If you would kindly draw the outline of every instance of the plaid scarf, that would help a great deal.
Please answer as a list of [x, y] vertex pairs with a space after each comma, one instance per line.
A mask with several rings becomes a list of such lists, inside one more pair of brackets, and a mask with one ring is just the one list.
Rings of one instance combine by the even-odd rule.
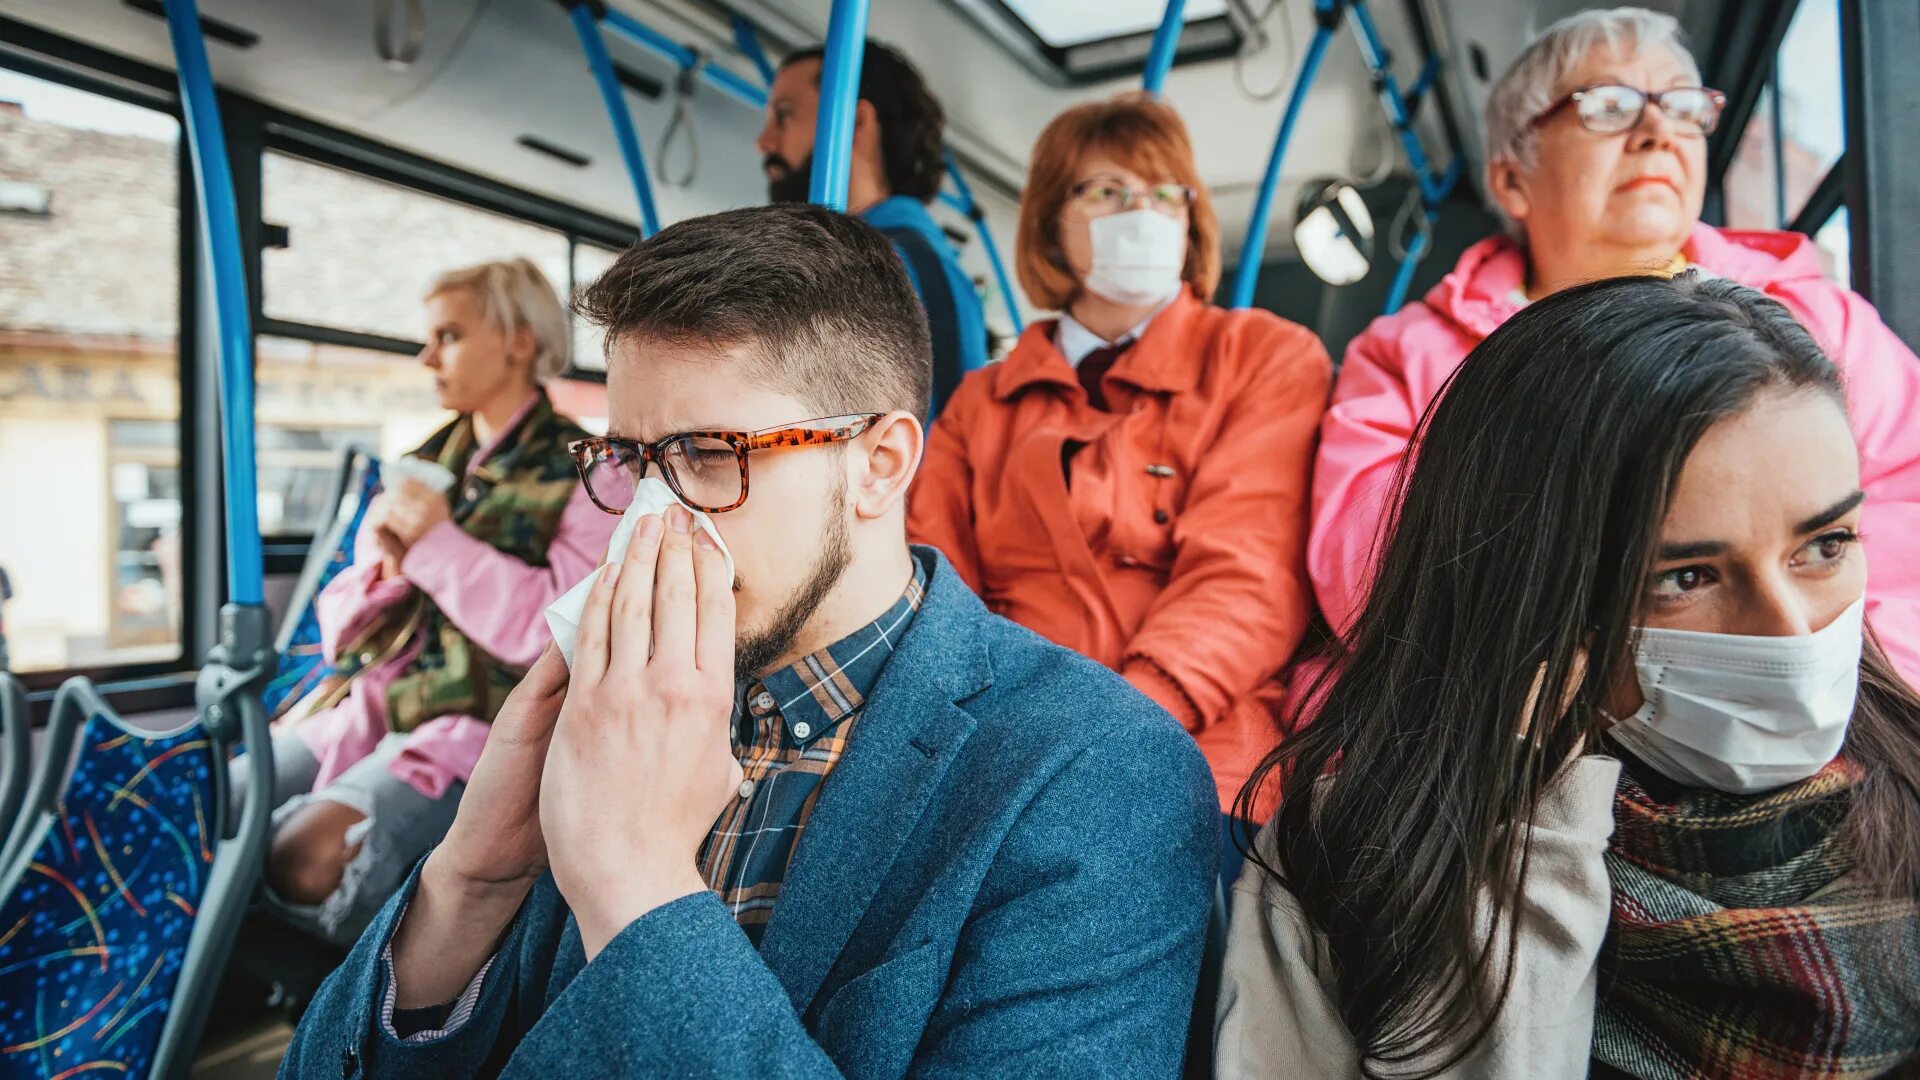
[[1628, 1075], [1642, 1080], [1878, 1077], [1915, 1058], [1920, 1045], [1920, 909], [1914, 900], [1881, 899], [1853, 877], [1841, 828], [1863, 774], [1852, 763], [1838, 759], [1807, 781], [1756, 797], [1677, 788], [1649, 778], [1660, 798], [1624, 771], [1615, 798], [1616, 828], [1606, 857], [1612, 888], [1612, 921], [1602, 953], [1602, 980], [1593, 1040], [1596, 1075]]

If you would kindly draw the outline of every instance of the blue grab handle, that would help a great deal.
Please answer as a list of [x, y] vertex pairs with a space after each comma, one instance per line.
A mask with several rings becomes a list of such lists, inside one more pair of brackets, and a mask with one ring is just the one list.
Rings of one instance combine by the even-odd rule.
[[846, 211], [859, 83], [864, 53], [869, 0], [833, 0], [824, 52], [809, 200], [838, 211]]
[[958, 210], [973, 222], [1013, 325], [1016, 335], [1024, 332], [1024, 322], [1012, 290], [1011, 282], [991, 229], [975, 198], [972, 190], [950, 149], [943, 149], [943, 158], [948, 175], [955, 187], [957, 196], [941, 192], [941, 199]]
[[1252, 303], [1269, 230], [1272, 205], [1279, 182], [1282, 161], [1296, 125], [1305, 98], [1317, 74], [1333, 35], [1332, 27], [1323, 23], [1316, 30], [1301, 65], [1266, 167], [1237, 266], [1229, 306], [1236, 308], [1249, 307]]
[[1167, 74], [1173, 64], [1184, 21], [1184, 0], [1167, 0], [1165, 11], [1152, 40], [1143, 77], [1143, 87], [1148, 93], [1157, 96], [1161, 93]]
[[659, 225], [649, 174], [624, 93], [597, 23], [586, 4], [577, 4], [570, 8], [570, 16], [601, 94], [638, 202], [642, 239], [650, 237], [658, 231]]

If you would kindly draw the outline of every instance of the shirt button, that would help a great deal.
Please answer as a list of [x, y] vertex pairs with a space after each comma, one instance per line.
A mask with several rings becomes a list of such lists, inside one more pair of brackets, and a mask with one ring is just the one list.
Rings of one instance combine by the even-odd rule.
[[764, 691], [754, 697], [752, 703], [753, 707], [760, 710], [768, 710], [774, 707], [775, 702], [771, 694]]
[[755, 784], [752, 780], [748, 779], [742, 781], [738, 790], [739, 797], [744, 800], [750, 798], [753, 792]]
[[1154, 520], [1157, 524], [1166, 525], [1170, 520], [1170, 515], [1165, 509], [1157, 509], [1154, 514]]
[[811, 726], [806, 721], [798, 722], [793, 725], [793, 732], [796, 738], [805, 739], [811, 734]]

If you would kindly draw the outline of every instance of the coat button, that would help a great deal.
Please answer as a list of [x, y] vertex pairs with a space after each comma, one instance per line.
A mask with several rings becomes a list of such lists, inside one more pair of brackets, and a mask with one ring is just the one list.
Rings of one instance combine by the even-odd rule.
[[1164, 509], [1156, 509], [1154, 513], [1154, 520], [1157, 524], [1164, 525], [1169, 523], [1170, 519], [1170, 514]]

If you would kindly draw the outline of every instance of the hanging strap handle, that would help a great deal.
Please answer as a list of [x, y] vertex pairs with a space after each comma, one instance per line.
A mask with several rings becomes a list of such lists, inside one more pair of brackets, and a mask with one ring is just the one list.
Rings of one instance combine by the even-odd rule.
[[[708, 61], [706, 55], [698, 50], [692, 50], [692, 62], [681, 68], [674, 85], [675, 105], [667, 127], [663, 133], [656, 157], [656, 174], [663, 184], [684, 189], [692, 185], [698, 173], [699, 153], [695, 120], [692, 113], [692, 103], [699, 74]], [[684, 129], [688, 149], [685, 169], [677, 176], [669, 169], [669, 158], [674, 142]]]

